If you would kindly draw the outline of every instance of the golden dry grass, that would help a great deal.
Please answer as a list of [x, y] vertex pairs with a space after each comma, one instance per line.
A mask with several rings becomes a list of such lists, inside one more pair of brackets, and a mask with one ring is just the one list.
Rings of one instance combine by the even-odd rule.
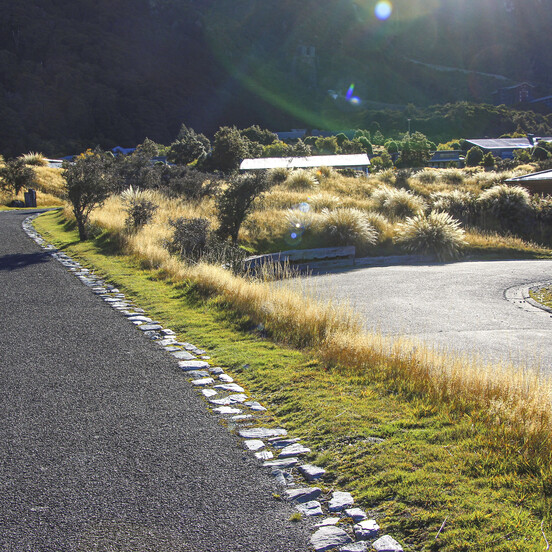
[[[159, 208], [151, 222], [135, 233], [126, 233], [124, 205], [120, 197], [113, 197], [92, 214], [92, 222], [116, 234], [126, 252], [138, 258], [143, 266], [155, 269], [173, 281], [190, 281], [205, 294], [218, 296], [228, 307], [248, 315], [255, 323], [263, 325], [276, 340], [298, 347], [307, 347], [329, 364], [346, 371], [369, 373], [371, 377], [404, 391], [431, 397], [437, 404], [458, 414], [472, 416], [484, 421], [499, 438], [518, 443], [520, 451], [532, 461], [536, 458], [547, 461], [552, 450], [552, 415], [549, 407], [552, 388], [550, 380], [530, 370], [522, 371], [507, 367], [488, 367], [476, 360], [455, 356], [445, 356], [423, 346], [403, 340], [394, 340], [366, 333], [352, 309], [328, 300], [319, 300], [301, 289], [269, 283], [273, 278], [268, 271], [265, 277], [249, 278], [238, 277], [218, 266], [202, 264], [189, 265], [169, 254], [163, 243], [171, 236], [170, 218], [203, 216], [214, 221], [214, 206], [212, 200], [194, 204], [170, 200], [154, 192], [153, 197]], [[258, 230], [261, 222], [275, 230], [289, 222], [284, 215], [316, 218], [323, 215], [314, 212], [300, 214], [273, 207], [288, 203], [282, 199], [289, 193], [280, 188], [275, 191], [277, 197], [267, 198], [259, 211], [254, 212], [243, 232], [243, 236]], [[529, 247], [521, 240], [467, 232], [466, 241], [478, 247]], [[372, 214], [371, 223], [388, 237], [392, 235], [393, 226], [384, 216]]]

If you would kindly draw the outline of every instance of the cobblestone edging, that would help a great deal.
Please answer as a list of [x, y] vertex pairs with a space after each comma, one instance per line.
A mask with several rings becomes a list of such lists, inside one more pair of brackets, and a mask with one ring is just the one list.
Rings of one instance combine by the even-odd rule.
[[380, 552], [402, 552], [402, 546], [389, 535], [380, 536], [380, 528], [375, 519], [369, 519], [363, 510], [355, 506], [355, 501], [350, 493], [341, 491], [325, 492], [319, 487], [310, 485], [323, 480], [325, 472], [323, 468], [306, 463], [301, 459], [311, 451], [302, 444], [300, 438], [288, 436], [286, 430], [279, 428], [254, 427], [262, 422], [266, 409], [219, 367], [212, 366], [208, 352], [190, 343], [178, 341], [174, 331], [163, 326], [147, 316], [143, 309], [136, 307], [114, 286], [107, 284], [67, 255], [46, 242], [34, 228], [32, 222], [37, 215], [32, 215], [23, 221], [22, 226], [27, 235], [77, 277], [86, 286], [142, 332], [144, 337], [152, 340], [175, 358], [184, 375], [204, 397], [210, 409], [224, 420], [229, 430], [241, 438], [244, 448], [254, 454], [283, 488], [282, 496], [292, 502], [303, 518], [321, 520], [313, 525], [311, 544], [316, 552], [335, 550], [342, 552], [364, 552], [371, 549]]

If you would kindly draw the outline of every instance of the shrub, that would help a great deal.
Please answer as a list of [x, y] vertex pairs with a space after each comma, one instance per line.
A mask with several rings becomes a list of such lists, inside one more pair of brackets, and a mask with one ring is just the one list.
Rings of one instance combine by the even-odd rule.
[[192, 218], [190, 219], [181, 217], [175, 220], [169, 219], [169, 225], [174, 228], [172, 239], [165, 244], [170, 253], [177, 255], [183, 259], [190, 261], [197, 262], [203, 255], [208, 241], [210, 222], [204, 218]]
[[151, 192], [147, 191], [142, 191], [130, 187], [126, 191], [121, 194], [121, 198], [126, 205], [126, 209], [127, 216], [125, 224], [129, 231], [137, 231], [151, 221], [158, 207], [152, 200]]
[[488, 153], [484, 155], [482, 160], [480, 163], [481, 166], [487, 168], [487, 169], [492, 168], [494, 167], [496, 162], [495, 158], [491, 152], [488, 152]]
[[454, 189], [453, 191], [437, 192], [431, 194], [430, 199], [432, 203], [432, 209], [435, 211], [443, 211], [448, 213], [454, 218], [459, 220], [465, 224], [473, 224], [477, 208], [477, 199], [475, 195], [469, 192]]
[[171, 254], [177, 255], [184, 260], [190, 263], [202, 262], [219, 265], [229, 269], [236, 273], [243, 272], [246, 252], [234, 244], [219, 239], [209, 230], [210, 222], [204, 218], [195, 218], [189, 219], [181, 217], [175, 220], [169, 220], [169, 224], [174, 228], [173, 236], [165, 245]]
[[422, 198], [414, 194], [410, 191], [402, 189], [398, 189], [386, 186], [382, 186], [372, 193], [372, 199], [374, 203], [374, 208], [379, 212], [385, 215], [391, 219], [397, 219], [420, 214], [425, 210], [426, 205]]
[[495, 227], [504, 231], [511, 231], [515, 233], [523, 233], [527, 228], [530, 216], [532, 212], [531, 207], [531, 200], [529, 192], [524, 188], [517, 186], [510, 186], [506, 184], [499, 184], [482, 192], [478, 199], [478, 204], [482, 218], [481, 222], [486, 227]]
[[43, 166], [48, 166], [48, 162], [42, 153], [31, 152], [22, 155], [18, 158], [21, 159], [25, 165], [40, 166], [45, 167]]
[[482, 149], [474, 145], [467, 153], [465, 158], [465, 162], [466, 166], [471, 167], [478, 166], [482, 162], [484, 155]]
[[193, 129], [189, 129], [182, 125], [179, 135], [179, 139], [170, 145], [167, 155], [167, 160], [172, 163], [185, 165], [193, 162], [197, 160], [201, 161], [207, 157], [211, 149], [211, 144], [207, 137], [202, 134], [197, 134]]
[[378, 232], [369, 222], [364, 212], [354, 208], [341, 208], [333, 210], [324, 210], [318, 223], [320, 232], [323, 237], [326, 244], [332, 246], [340, 246], [353, 245], [362, 250], [366, 250], [367, 248], [376, 244], [378, 239]]
[[36, 181], [36, 177], [34, 171], [26, 165], [22, 159], [18, 158], [7, 161], [4, 166], [0, 168], [0, 187], [11, 190], [16, 196], [24, 187], [28, 188], [33, 186]]
[[460, 226], [460, 222], [456, 220], [447, 213], [433, 211], [428, 215], [419, 215], [408, 219], [397, 227], [394, 241], [407, 252], [417, 254], [434, 254], [442, 261], [458, 257], [466, 243], [464, 239], [465, 232]]
[[250, 212], [255, 199], [260, 196], [269, 188], [270, 184], [265, 171], [258, 171], [236, 176], [230, 180], [230, 184], [216, 199], [216, 204], [219, 214], [219, 225], [218, 234], [221, 239], [225, 239], [230, 236], [233, 243], [237, 243], [239, 231], [242, 223]]
[[223, 171], [232, 171], [238, 168], [241, 161], [249, 155], [249, 140], [241, 135], [236, 127], [221, 127], [217, 132], [214, 137], [210, 162], [210, 167]]
[[88, 238], [87, 224], [90, 213], [96, 206], [101, 206], [111, 193], [113, 189], [113, 172], [111, 168], [112, 159], [100, 150], [89, 151], [79, 156], [71, 163], [64, 163], [64, 175], [66, 182], [66, 190], [67, 196], [72, 205], [79, 233], [79, 238], [82, 242]]
[[164, 190], [166, 194], [172, 197], [180, 197], [182, 196], [191, 201], [197, 201], [205, 197], [211, 196], [215, 194], [219, 187], [219, 179], [212, 174], [205, 173], [188, 167], [176, 167], [165, 166], [162, 171], [161, 182]]
[[287, 187], [292, 190], [299, 191], [308, 190], [314, 188], [318, 183], [318, 182], [311, 172], [305, 170], [299, 169], [301, 170], [296, 170], [291, 173], [286, 181]]

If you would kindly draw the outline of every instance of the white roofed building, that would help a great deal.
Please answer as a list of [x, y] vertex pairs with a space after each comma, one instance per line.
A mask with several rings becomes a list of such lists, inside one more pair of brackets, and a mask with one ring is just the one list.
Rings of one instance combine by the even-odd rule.
[[367, 171], [370, 164], [370, 162], [367, 154], [353, 154], [349, 155], [331, 155], [296, 157], [270, 158], [243, 159], [239, 169], [243, 171], [252, 170], [264, 170], [277, 168], [300, 169], [323, 167], [346, 168]]

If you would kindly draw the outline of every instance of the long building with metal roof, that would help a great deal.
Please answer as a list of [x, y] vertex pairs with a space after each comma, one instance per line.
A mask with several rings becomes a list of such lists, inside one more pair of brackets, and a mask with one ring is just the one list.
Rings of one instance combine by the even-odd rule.
[[295, 157], [271, 158], [244, 159], [240, 166], [240, 170], [263, 170], [277, 168], [299, 169], [300, 168], [315, 168], [324, 166], [338, 168], [349, 168], [361, 170], [366, 170], [371, 165], [367, 154], [352, 154], [350, 155], [329, 155], [317, 156]]
[[542, 171], [512, 178], [505, 181], [505, 184], [521, 186], [525, 188], [530, 192], [534, 194], [544, 195], [548, 195], [552, 194], [552, 169]]
[[552, 137], [537, 137], [531, 135], [527, 137], [512, 138], [474, 139], [465, 140], [470, 144], [478, 147], [486, 153], [490, 152], [494, 155], [503, 159], [509, 159], [513, 158], [513, 152], [516, 150], [533, 148], [540, 140], [549, 142], [552, 141]]

